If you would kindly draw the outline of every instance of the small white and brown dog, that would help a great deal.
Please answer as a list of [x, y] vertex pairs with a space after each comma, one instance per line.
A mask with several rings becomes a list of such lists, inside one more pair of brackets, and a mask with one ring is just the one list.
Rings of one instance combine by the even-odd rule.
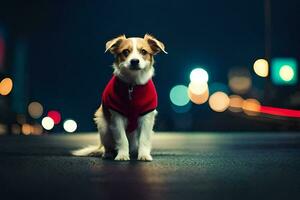
[[110, 52], [116, 57], [113, 66], [114, 70], [112, 78], [107, 85], [102, 95], [102, 104], [96, 112], [94, 117], [100, 136], [100, 146], [95, 147], [91, 146], [83, 149], [71, 152], [77, 156], [84, 156], [101, 155], [105, 158], [113, 158], [117, 160], [129, 161], [131, 157], [137, 156], [137, 159], [143, 161], [152, 161], [151, 151], [153, 128], [155, 121], [157, 102], [157, 94], [152, 79], [154, 72], [154, 61], [153, 56], [160, 52], [166, 53], [164, 44], [149, 34], [145, 34], [144, 38], [135, 37], [127, 38], [124, 34], [107, 42], [105, 52]]

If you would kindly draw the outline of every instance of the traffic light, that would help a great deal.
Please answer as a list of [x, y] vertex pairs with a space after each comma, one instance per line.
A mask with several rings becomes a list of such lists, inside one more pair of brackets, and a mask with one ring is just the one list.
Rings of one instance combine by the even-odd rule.
[[298, 74], [297, 63], [296, 59], [292, 58], [274, 58], [273, 60], [272, 58], [271, 69], [271, 79], [274, 84], [279, 85], [293, 85], [297, 84], [298, 78]]

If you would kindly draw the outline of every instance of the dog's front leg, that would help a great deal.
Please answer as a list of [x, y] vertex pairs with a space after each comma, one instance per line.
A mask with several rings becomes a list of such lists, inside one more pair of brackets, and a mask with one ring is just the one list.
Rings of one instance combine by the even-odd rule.
[[138, 160], [147, 161], [152, 161], [151, 151], [152, 143], [153, 126], [154, 126], [155, 117], [157, 113], [157, 111], [155, 110], [139, 118], [139, 122], [138, 120], [139, 126], [139, 141], [138, 156]]
[[127, 119], [123, 116], [120, 114], [116, 112], [111, 110], [111, 122], [110, 127], [112, 131], [113, 137], [115, 141], [115, 147], [117, 151], [117, 155], [115, 158], [115, 160], [130, 160], [129, 155], [129, 144], [126, 136], [126, 132], [125, 130], [127, 123]]

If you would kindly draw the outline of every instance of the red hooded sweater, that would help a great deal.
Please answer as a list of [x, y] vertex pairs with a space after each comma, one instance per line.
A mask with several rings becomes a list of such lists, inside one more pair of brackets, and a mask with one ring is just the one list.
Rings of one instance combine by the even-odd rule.
[[114, 75], [106, 87], [102, 95], [102, 103], [104, 110], [107, 114], [107, 108], [115, 111], [121, 114], [127, 118], [128, 124], [126, 130], [127, 133], [131, 133], [137, 128], [138, 124], [138, 119], [139, 117], [148, 113], [156, 109], [158, 104], [157, 93], [154, 85], [152, 80], [149, 80], [146, 84], [142, 85], [136, 85], [132, 86], [124, 82]]

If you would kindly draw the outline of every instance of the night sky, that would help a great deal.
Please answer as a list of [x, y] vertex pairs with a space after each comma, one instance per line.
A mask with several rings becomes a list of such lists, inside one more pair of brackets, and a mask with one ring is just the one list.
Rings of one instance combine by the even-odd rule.
[[[46, 110], [55, 109], [61, 111], [63, 118], [73, 118], [79, 122], [79, 131], [94, 131], [95, 127], [92, 121], [93, 114], [101, 102], [101, 93], [112, 73], [113, 56], [108, 53], [104, 55], [104, 46], [106, 41], [123, 33], [128, 37], [136, 36], [143, 37], [145, 33], [151, 33], [164, 43], [169, 54], [165, 55], [161, 54], [156, 56], [156, 75], [154, 79], [159, 95], [159, 104], [160, 122], [156, 128], [160, 130], [172, 130], [172, 124], [170, 120], [174, 118], [182, 119], [188, 116], [202, 118], [219, 123], [229, 115], [212, 113], [206, 104], [195, 108], [188, 114], [183, 115], [177, 114], [172, 110], [169, 98], [169, 91], [176, 84], [189, 84], [189, 72], [196, 66], [202, 66], [207, 70], [210, 76], [209, 83], [220, 82], [227, 84], [227, 75], [229, 68], [242, 66], [251, 69], [253, 62], [258, 58], [265, 57], [264, 46], [264, 4], [262, 0], [240, 1], [234, 0], [206, 1], [163, 1], [159, 0], [145, 1], [104, 1], [10, 1], [2, 2], [0, 8], [0, 23], [6, 30], [8, 41], [8, 46], [12, 53], [16, 42], [21, 41], [25, 43], [27, 48], [26, 73], [28, 84], [26, 89], [28, 96], [28, 101], [39, 101], [44, 105]], [[300, 2], [295, 0], [272, 1], [272, 57], [294, 57], [300, 60], [300, 21]], [[260, 81], [254, 81], [254, 86], [263, 91], [264, 87]], [[272, 101], [279, 106], [285, 101], [278, 96], [277, 100]], [[204, 130], [208, 129], [212, 122], [199, 127]], [[298, 85], [287, 90], [292, 92], [300, 89]], [[286, 90], [279, 87], [278, 91], [284, 94]], [[9, 56], [12, 61], [14, 56]]]

